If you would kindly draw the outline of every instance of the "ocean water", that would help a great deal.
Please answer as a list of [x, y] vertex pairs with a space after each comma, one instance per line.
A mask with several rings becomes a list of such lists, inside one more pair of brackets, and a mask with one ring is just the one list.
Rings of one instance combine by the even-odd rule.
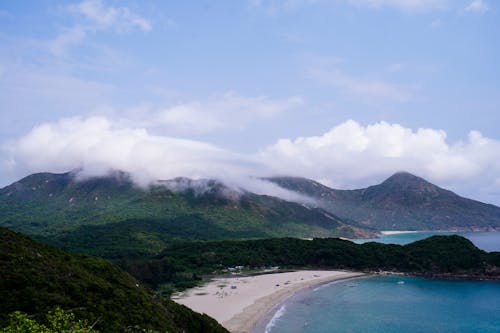
[[369, 239], [353, 239], [352, 241], [359, 244], [372, 241], [389, 244], [401, 244], [401, 245], [409, 243], [429, 237], [433, 235], [449, 235], [456, 234], [467, 238], [470, 240], [479, 248], [489, 252], [494, 251], [500, 251], [500, 232], [412, 232], [410, 233], [403, 233], [399, 234], [383, 235], [379, 238]]
[[386, 333], [441, 333], [445, 332], [476, 333], [500, 332], [500, 281], [456, 281], [428, 279], [413, 277], [388, 276], [386, 277], [369, 277], [336, 282], [302, 292], [289, 299], [285, 304], [281, 305], [270, 321], [261, 325], [255, 332], [278, 333], [351, 333], [355, 332]]

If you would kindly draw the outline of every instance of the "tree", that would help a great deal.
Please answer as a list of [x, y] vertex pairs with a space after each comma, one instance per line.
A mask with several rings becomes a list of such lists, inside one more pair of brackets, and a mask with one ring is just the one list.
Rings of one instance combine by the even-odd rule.
[[0, 329], [0, 333], [99, 333], [93, 329], [93, 325], [89, 325], [87, 321], [83, 320], [76, 320], [75, 315], [71, 312], [66, 312], [59, 307], [57, 307], [53, 310], [48, 312], [45, 316], [45, 323], [40, 323], [35, 320], [30, 318], [27, 314], [19, 311], [14, 312], [9, 315], [9, 325]]

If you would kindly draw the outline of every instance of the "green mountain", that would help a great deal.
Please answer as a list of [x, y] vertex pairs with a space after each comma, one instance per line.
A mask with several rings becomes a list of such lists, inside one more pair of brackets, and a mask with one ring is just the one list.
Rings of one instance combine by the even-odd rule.
[[[97, 322], [94, 328], [103, 333], [128, 332], [140, 332], [144, 329], [152, 329], [159, 332], [228, 332], [215, 321], [205, 315], [201, 315], [171, 301], [157, 299], [134, 278], [106, 260], [84, 255], [72, 255], [44, 244], [32, 240], [27, 237], [0, 227], [0, 327], [6, 325], [7, 315], [14, 311], [21, 311], [38, 318], [56, 306], [60, 307], [75, 314], [78, 319], [84, 319], [91, 323]], [[137, 326], [141, 329], [129, 329]]]
[[306, 178], [279, 177], [269, 179], [284, 188], [315, 198], [318, 206], [361, 228], [373, 228], [379, 230], [457, 230], [461, 231], [492, 230], [500, 230], [500, 207], [464, 198], [452, 192], [432, 184], [421, 178], [405, 172], [395, 174], [380, 184], [363, 189], [351, 190], [335, 190]]
[[79, 180], [74, 173], [57, 174], [45, 173], [34, 174], [0, 190], [0, 225], [44, 240], [60, 248], [113, 258], [151, 255], [160, 252], [171, 240], [205, 240], [276, 237], [288, 236], [299, 237], [365, 236], [369, 233], [359, 228], [352, 227], [334, 215], [320, 208], [314, 208], [273, 197], [232, 190], [217, 181], [178, 179], [159, 183], [147, 188], [139, 188], [123, 173], [117, 172], [110, 176]]

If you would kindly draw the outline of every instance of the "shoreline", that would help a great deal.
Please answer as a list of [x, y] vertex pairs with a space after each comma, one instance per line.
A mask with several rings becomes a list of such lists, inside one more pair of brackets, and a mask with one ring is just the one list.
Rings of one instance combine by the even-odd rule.
[[278, 303], [271, 307], [267, 313], [261, 317], [251, 330], [247, 333], [258, 333], [267, 332], [268, 325], [274, 326], [272, 323], [275, 319], [280, 317], [281, 315], [277, 313], [282, 311], [289, 302], [293, 302], [294, 297], [299, 297], [303, 293], [312, 290], [316, 291], [316, 290], [329, 285], [336, 283], [359, 279], [360, 278], [364, 278], [372, 276], [369, 272], [361, 275], [349, 277], [341, 278], [311, 286], [303, 288], [288, 296], [283, 299]]
[[299, 271], [268, 274], [244, 277], [215, 278], [203, 286], [191, 289], [172, 298], [176, 302], [187, 306], [195, 311], [206, 314], [214, 318], [232, 333], [251, 333], [259, 323], [275, 308], [290, 297], [303, 290], [332, 282], [366, 275], [365, 273], [336, 270], [324, 271], [312, 270], [303, 270]]
[[399, 234], [422, 233], [471, 233], [494, 232], [500, 232], [500, 228], [487, 228], [483, 229], [479, 228], [470, 229], [466, 228], [464, 229], [458, 228], [454, 228], [456, 229], [444, 230], [387, 230], [379, 231], [381, 235], [395, 235]]
[[[422, 231], [392, 231], [388, 230], [390, 231], [380, 231], [380, 234], [383, 235], [395, 235], [400, 234], [417, 233]], [[424, 230], [423, 232], [425, 232]]]
[[473, 234], [475, 233], [496, 232], [500, 232], [500, 228], [496, 228], [490, 229], [492, 228], [480, 229], [477, 228], [473, 229], [462, 229], [440, 230], [380, 230], [376, 232], [376, 236], [372, 237], [353, 238], [343, 237], [339, 237], [340, 239], [352, 241], [369, 239], [370, 240], [374, 240], [379, 239], [383, 236], [399, 235], [404, 234], [427, 233], [432, 233], [437, 235], [442, 234], [456, 234], [469, 233]]

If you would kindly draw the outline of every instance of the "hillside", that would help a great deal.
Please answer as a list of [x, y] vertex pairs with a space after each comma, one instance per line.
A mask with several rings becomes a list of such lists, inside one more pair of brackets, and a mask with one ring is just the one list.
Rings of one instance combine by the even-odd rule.
[[152, 259], [132, 264], [128, 269], [141, 279], [155, 286], [174, 281], [182, 276], [187, 280], [188, 272], [195, 275], [212, 274], [228, 267], [243, 266], [247, 268], [256, 268], [277, 266], [287, 269], [307, 268], [312, 269], [345, 269], [361, 271], [394, 271], [423, 276], [461, 278], [500, 279], [500, 252], [487, 253], [477, 248], [466, 238], [455, 236], [435, 236], [406, 245], [383, 244], [374, 242], [359, 244], [335, 238], [327, 238], [308, 240], [288, 238], [238, 241], [198, 242], [184, 242], [169, 247], [163, 253]]
[[95, 328], [102, 333], [125, 332], [129, 326], [137, 326], [147, 329], [152, 329], [164, 332], [225, 332], [227, 331], [206, 315], [201, 315], [168, 300], [159, 301], [134, 278], [106, 260], [82, 255], [72, 255], [32, 240], [27, 237], [0, 227], [0, 327], [5, 324], [7, 314], [19, 310], [38, 317], [57, 306], [70, 310], [80, 319], [85, 319], [92, 323], [98, 321]]
[[318, 206], [362, 228], [366, 227], [381, 230], [492, 230], [500, 230], [500, 207], [468, 199], [432, 184], [421, 178], [405, 172], [395, 174], [380, 184], [357, 190], [335, 190], [308, 179], [303, 178], [283, 177], [270, 178], [273, 182], [287, 189], [315, 198]]
[[[205, 240], [289, 236], [298, 237], [367, 236], [369, 232], [352, 227], [330, 213], [318, 208], [309, 208], [300, 204], [286, 201], [273, 197], [231, 190], [217, 181], [178, 179], [143, 188], [136, 187], [126, 174], [117, 172], [107, 177], [78, 180], [73, 173], [56, 174], [46, 173], [34, 174], [0, 190], [0, 225], [44, 240], [59, 247], [112, 258], [158, 254], [172, 239]], [[175, 192], [170, 188], [179, 188]]]

